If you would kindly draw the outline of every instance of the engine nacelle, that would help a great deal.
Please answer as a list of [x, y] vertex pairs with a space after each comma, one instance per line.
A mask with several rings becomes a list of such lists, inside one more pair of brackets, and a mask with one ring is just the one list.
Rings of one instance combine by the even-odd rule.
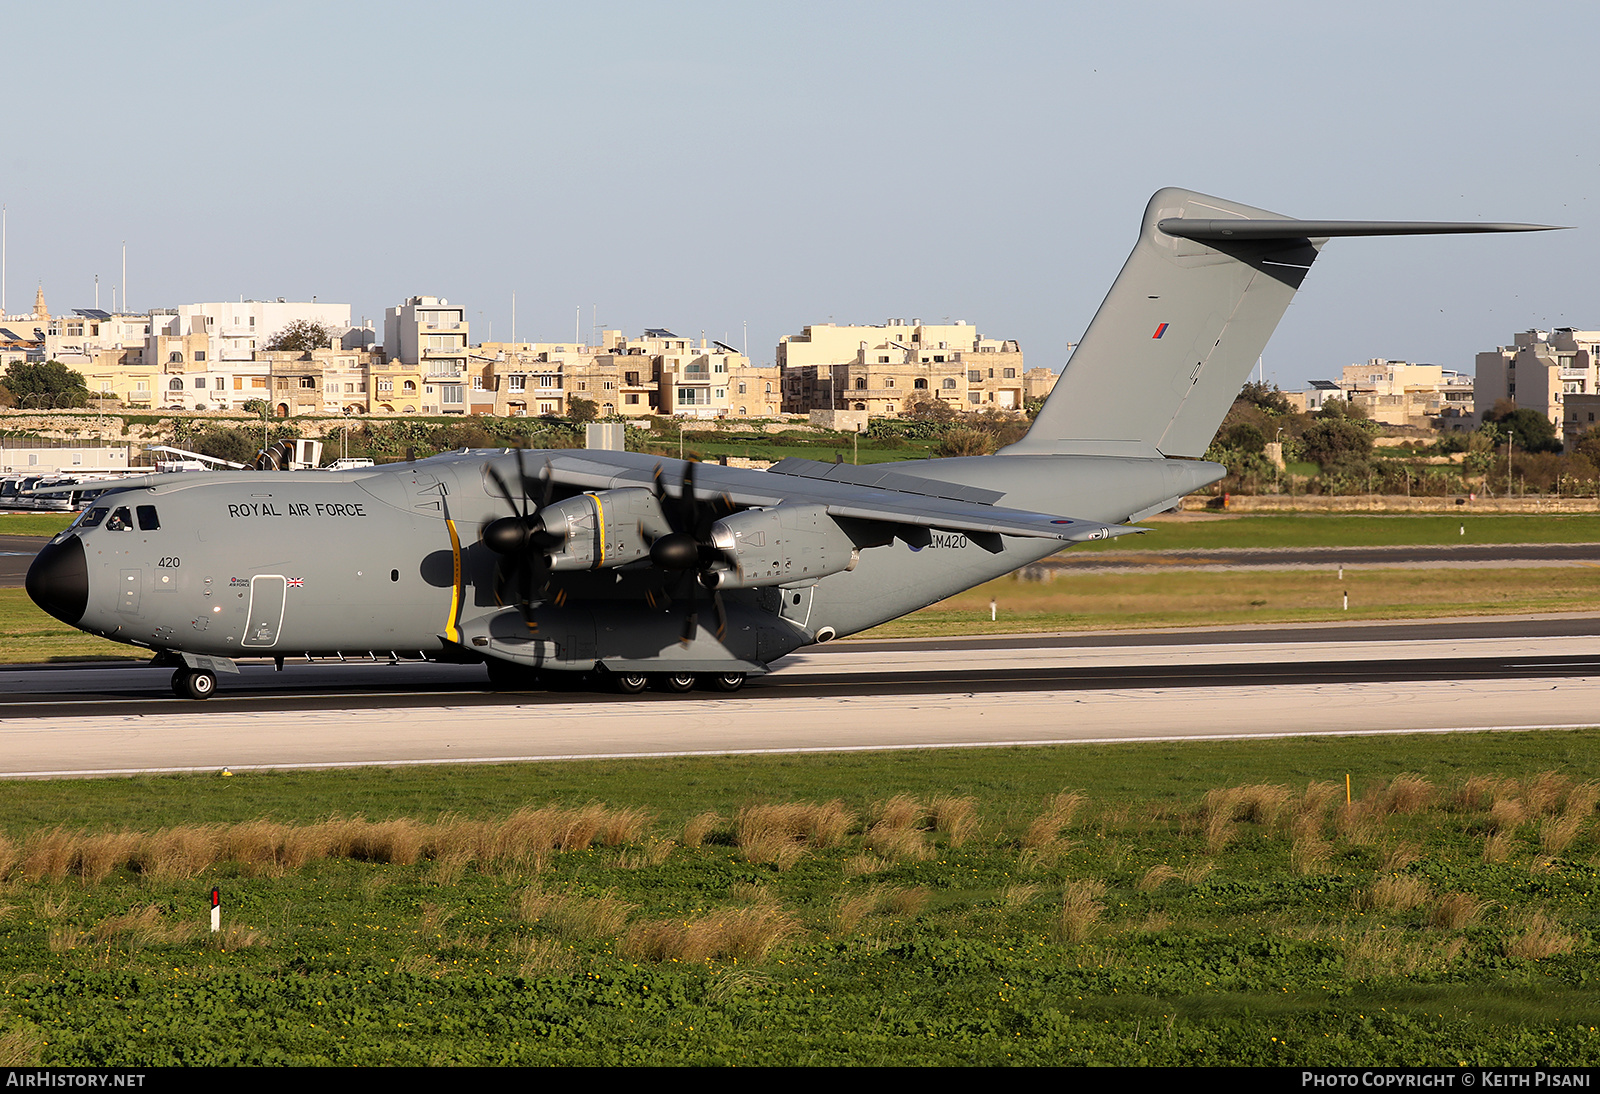
[[651, 490], [644, 488], [622, 488], [576, 496], [543, 508], [537, 515], [545, 532], [559, 541], [547, 551], [552, 570], [580, 570], [619, 566], [649, 557], [650, 542], [670, 532], [659, 503]]
[[746, 510], [717, 521], [711, 529], [711, 541], [722, 558], [705, 577], [706, 584], [713, 588], [749, 588], [812, 580], [855, 568], [860, 552], [852, 540], [820, 505], [782, 505], [771, 508]]

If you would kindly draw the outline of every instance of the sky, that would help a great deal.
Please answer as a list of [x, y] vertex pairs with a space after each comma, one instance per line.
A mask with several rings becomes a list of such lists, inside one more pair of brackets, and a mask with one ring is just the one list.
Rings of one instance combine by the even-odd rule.
[[349, 302], [356, 323], [418, 294], [466, 306], [474, 341], [512, 337], [525, 341], [564, 341], [599, 327], [722, 339], [769, 363], [778, 338], [814, 323], [968, 320], [986, 337], [1018, 339], [1028, 365], [1060, 369], [1129, 253], [1150, 194], [1172, 184], [1303, 218], [1529, 221], [1576, 228], [1532, 235], [1333, 240], [1265, 349], [1263, 376], [1290, 391], [1376, 356], [1471, 370], [1474, 356], [1531, 327], [1600, 327], [1593, 231], [1600, 202], [1600, 86], [1590, 61], [1600, 6], [1577, 3], [914, 3], [610, 2], [564, 3], [61, 3], [8, 11], [0, 200], [6, 207], [6, 308], [25, 313], [42, 282], [52, 311], [94, 306], [94, 276], [107, 309], [127, 245], [127, 303], [135, 310], [243, 298]]

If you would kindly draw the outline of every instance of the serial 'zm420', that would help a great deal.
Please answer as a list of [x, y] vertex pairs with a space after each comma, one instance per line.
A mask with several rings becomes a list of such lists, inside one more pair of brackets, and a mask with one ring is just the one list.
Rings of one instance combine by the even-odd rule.
[[1297, 220], [1183, 190], [1163, 189], [1150, 200], [1136, 246], [1027, 435], [996, 455], [861, 467], [788, 459], [760, 472], [611, 451], [465, 451], [408, 463], [340, 472], [222, 472], [157, 475], [116, 485], [43, 549], [27, 574], [27, 591], [46, 612], [84, 631], [154, 650], [180, 695], [204, 699], [239, 658], [352, 656], [484, 663], [495, 686], [518, 686], [554, 674], [589, 674], [629, 693], [653, 683], [677, 691], [701, 684], [730, 692], [792, 650], [886, 622], [1077, 543], [1141, 531], [1129, 524], [1222, 477], [1226, 469], [1199, 458], [1323, 245], [1338, 236], [1538, 230], [1538, 225]]

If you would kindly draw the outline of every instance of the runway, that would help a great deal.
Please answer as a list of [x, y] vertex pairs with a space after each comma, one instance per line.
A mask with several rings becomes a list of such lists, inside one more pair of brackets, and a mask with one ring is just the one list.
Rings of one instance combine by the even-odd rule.
[[489, 692], [480, 667], [356, 665], [247, 666], [206, 704], [171, 699], [165, 670], [121, 666], [15, 667], [0, 674], [0, 778], [440, 763], [537, 762], [597, 758], [968, 747], [1580, 727], [1596, 723], [1594, 692], [1600, 681], [1600, 617], [1568, 617], [1104, 635], [1074, 635], [833, 644], [795, 655], [736, 695], [619, 695], [563, 691]]

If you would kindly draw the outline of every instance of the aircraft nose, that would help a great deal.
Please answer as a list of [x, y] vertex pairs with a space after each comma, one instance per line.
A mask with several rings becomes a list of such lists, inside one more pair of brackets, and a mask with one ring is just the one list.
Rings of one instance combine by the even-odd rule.
[[26, 574], [25, 585], [27, 593], [36, 604], [52, 616], [71, 625], [76, 625], [85, 613], [88, 602], [88, 576], [85, 550], [78, 536], [72, 535], [60, 541], [47, 544], [36, 557]]

